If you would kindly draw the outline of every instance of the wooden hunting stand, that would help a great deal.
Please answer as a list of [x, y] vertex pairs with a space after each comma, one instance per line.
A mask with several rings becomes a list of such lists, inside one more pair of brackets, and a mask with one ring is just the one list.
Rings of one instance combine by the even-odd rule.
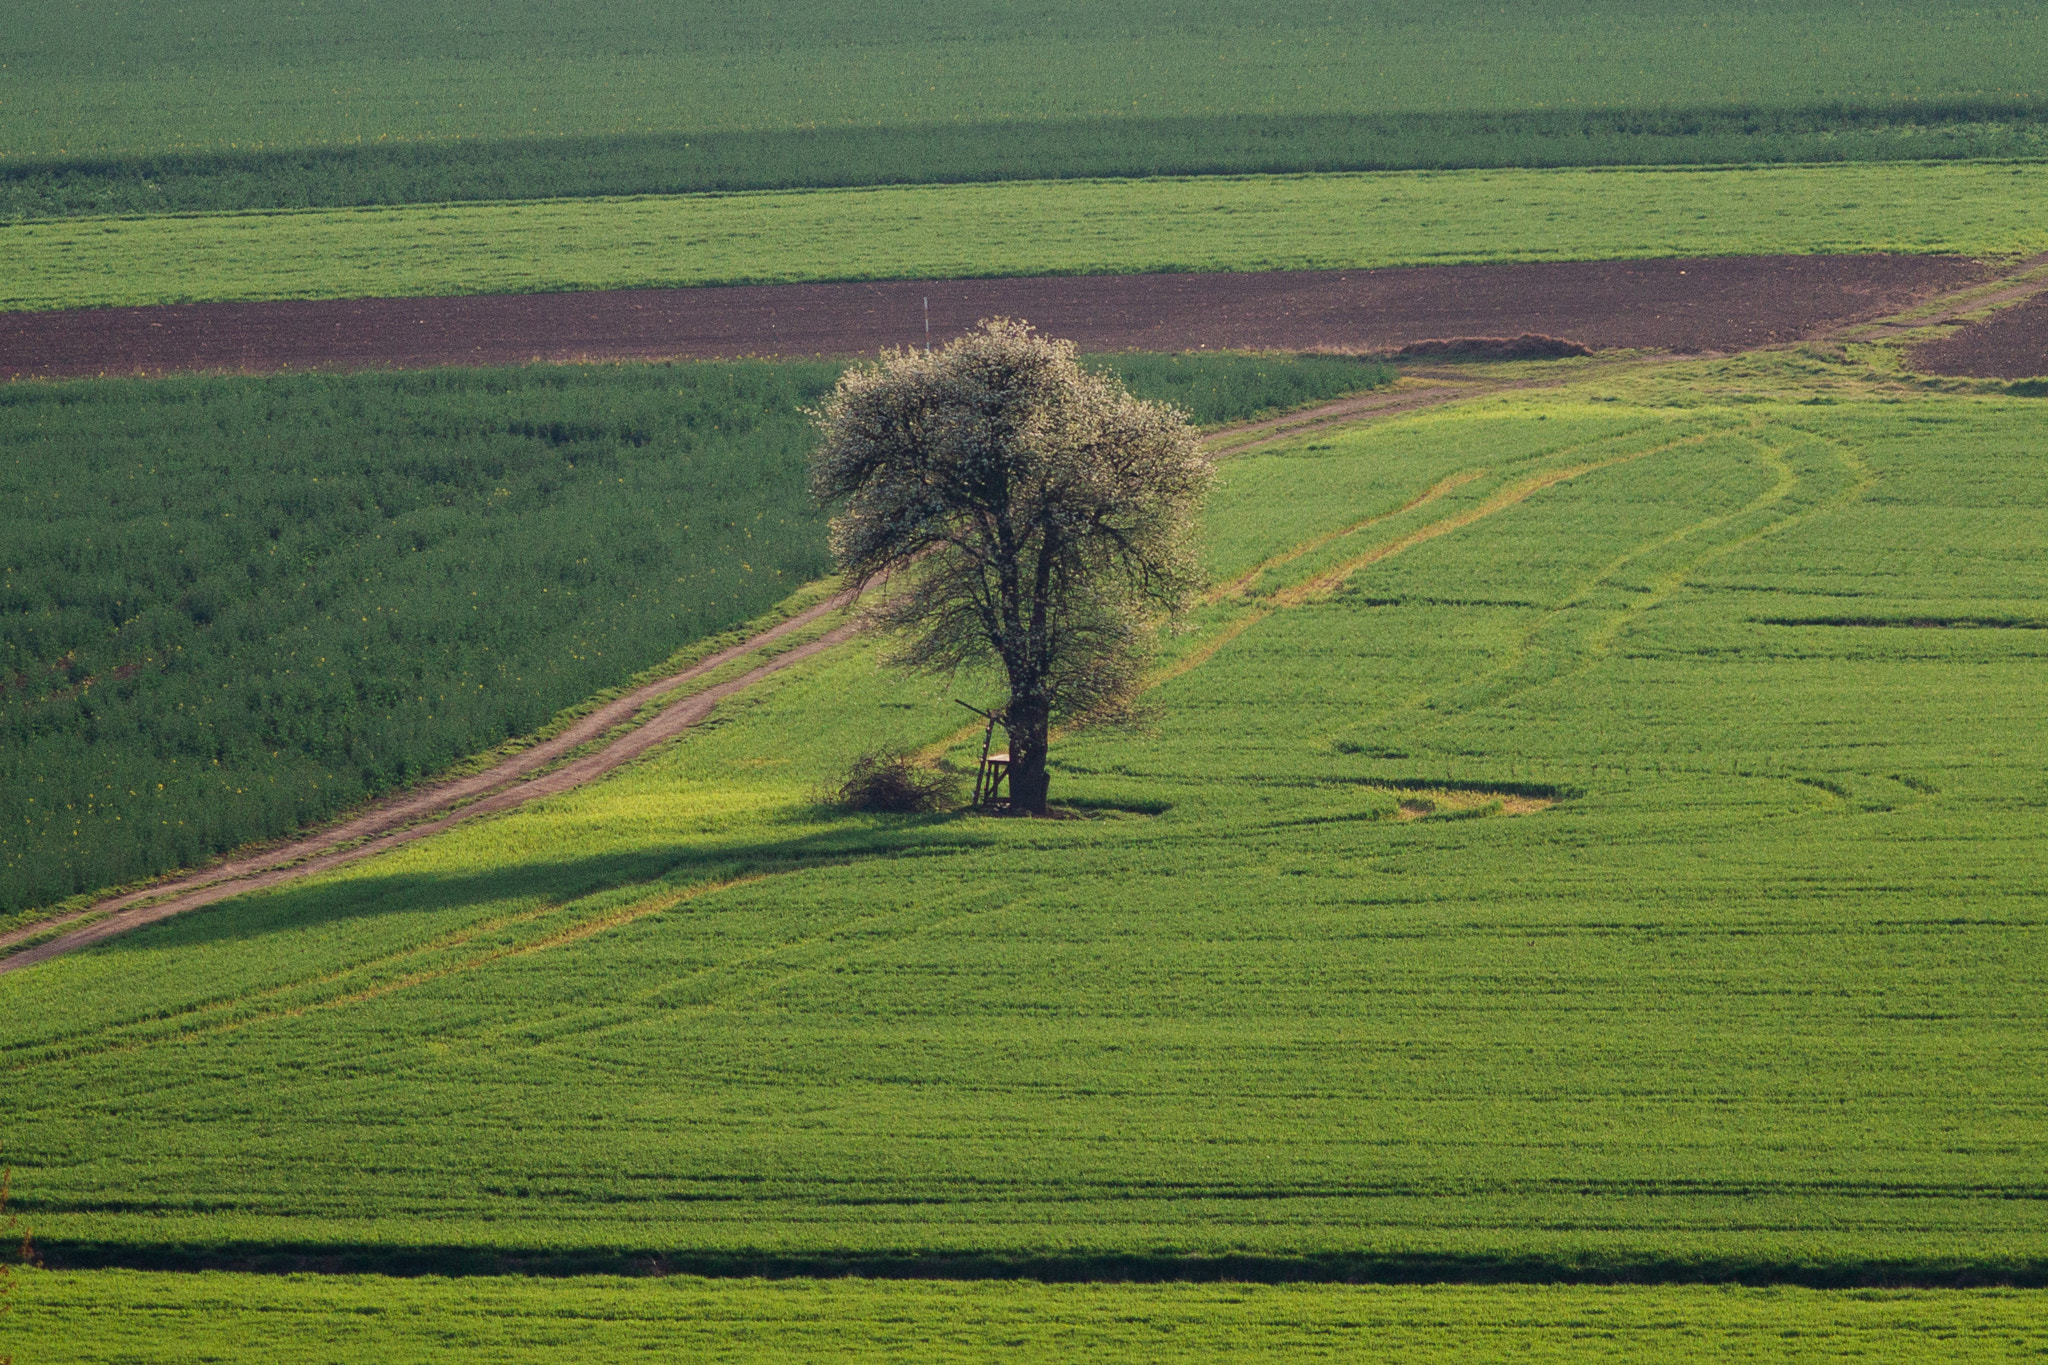
[[986, 719], [983, 748], [976, 776], [972, 806], [979, 809], [998, 805], [998, 790], [1009, 775], [1010, 757], [1009, 752], [991, 753], [993, 732], [998, 722], [997, 716], [963, 702], [958, 703]]

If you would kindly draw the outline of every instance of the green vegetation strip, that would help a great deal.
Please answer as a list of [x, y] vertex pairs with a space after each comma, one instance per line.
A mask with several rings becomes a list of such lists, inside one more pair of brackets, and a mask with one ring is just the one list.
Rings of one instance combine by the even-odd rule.
[[256, 893], [0, 979], [14, 1196], [53, 1264], [463, 1270], [677, 1269], [1089, 1275], [1787, 1281], [1812, 1285], [2040, 1283], [2048, 1273], [2048, 1026], [2037, 1006], [2048, 888], [2046, 632], [2017, 628], [2048, 594], [2048, 404], [1919, 388], [1797, 353], [1620, 371], [1301, 440], [1229, 461], [1207, 523], [1215, 594], [1161, 663], [1151, 728], [1062, 739], [1053, 795], [1082, 819], [855, 816], [815, 800], [857, 754], [889, 743], [972, 757], [955, 697], [988, 702], [988, 680], [900, 678], [867, 645], [835, 650], [767, 680], [684, 740], [608, 780], [306, 882]]
[[554, 1281], [267, 1277], [99, 1272], [34, 1274], [23, 1281], [17, 1315], [0, 1339], [42, 1365], [105, 1365], [142, 1359], [172, 1365], [229, 1359], [248, 1365], [319, 1365], [375, 1359], [388, 1365], [602, 1361], [648, 1356], [740, 1362], [797, 1360], [955, 1362], [1086, 1357], [1093, 1361], [1393, 1359], [1443, 1363], [1502, 1358], [1537, 1361], [2034, 1361], [2048, 1348], [2048, 1299], [2034, 1292], [1904, 1290], [1829, 1293], [1787, 1288], [1147, 1285], [590, 1278]]
[[166, 153], [147, 156], [0, 158], [0, 222], [51, 218], [236, 212], [255, 210], [996, 181], [1519, 167], [1705, 165], [2042, 158], [2048, 155], [2048, 109], [2028, 103], [1965, 101], [1911, 106], [1580, 110], [1500, 113], [1233, 115], [719, 132], [368, 143], [277, 151]]
[[217, 300], [428, 295], [802, 281], [1164, 271], [1318, 269], [1469, 262], [1874, 251], [2000, 255], [2048, 250], [2048, 228], [2037, 208], [2048, 188], [2048, 165], [1965, 163], [1783, 167], [1749, 170], [1513, 171], [1016, 183], [136, 219], [79, 219], [0, 227], [0, 252], [10, 264], [0, 284], [0, 309], [36, 309]]

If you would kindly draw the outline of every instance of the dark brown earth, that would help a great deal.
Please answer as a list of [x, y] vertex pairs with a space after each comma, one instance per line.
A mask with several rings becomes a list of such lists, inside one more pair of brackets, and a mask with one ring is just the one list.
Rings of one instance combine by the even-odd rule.
[[1929, 295], [1964, 287], [1992, 273], [1982, 262], [1954, 257], [1862, 255], [1423, 267], [1362, 271], [1144, 275], [737, 287], [314, 302], [260, 302], [0, 314], [0, 374], [10, 378], [205, 371], [396, 368], [552, 361], [860, 354], [924, 340], [923, 300], [930, 299], [932, 339], [943, 340], [990, 316], [1020, 317], [1089, 351], [1231, 349], [1387, 351], [1428, 339], [1545, 334], [1593, 347], [1725, 352], [1793, 341], [1901, 309]]
[[1944, 339], [1915, 345], [1907, 351], [1907, 363], [1919, 373], [1987, 378], [2018, 379], [2048, 376], [2048, 291], [2020, 304], [2003, 310]]

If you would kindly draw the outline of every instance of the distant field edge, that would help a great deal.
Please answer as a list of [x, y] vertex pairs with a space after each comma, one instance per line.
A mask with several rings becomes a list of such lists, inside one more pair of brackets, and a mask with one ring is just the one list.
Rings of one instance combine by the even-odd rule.
[[719, 132], [385, 141], [265, 149], [0, 158], [0, 221], [280, 208], [347, 207], [656, 194], [1039, 180], [1356, 171], [1717, 165], [2048, 158], [2048, 102], [2022, 99], [1959, 100], [1772, 107], [1643, 108], [1354, 114], [1127, 117]]
[[1679, 1284], [1779, 1285], [1818, 1289], [2048, 1287], [2048, 1256], [2009, 1258], [1883, 1258], [1800, 1259], [1576, 1255], [1520, 1256], [1432, 1253], [1189, 1254], [1166, 1252], [1025, 1253], [957, 1251], [912, 1252], [489, 1248], [457, 1246], [395, 1246], [333, 1242], [247, 1243], [189, 1246], [37, 1238], [36, 1250], [50, 1269], [465, 1277], [614, 1275], [760, 1279], [1027, 1280], [1051, 1283], [1504, 1284], [1674, 1285]]

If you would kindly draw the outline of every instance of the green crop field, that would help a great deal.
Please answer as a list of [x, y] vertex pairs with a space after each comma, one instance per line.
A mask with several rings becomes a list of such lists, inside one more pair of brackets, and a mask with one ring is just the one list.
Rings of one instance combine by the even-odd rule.
[[14, 14], [0, 40], [0, 217], [928, 181], [1490, 165], [1685, 163], [2032, 155], [2048, 152], [2048, 23], [2037, 6], [1969, 0], [1803, 0], [1799, 3], [1596, 0], [1241, 5], [1094, 0], [1037, 5], [658, 4], [620, 0], [565, 9], [528, 0], [426, 6], [205, 0], [170, 8], [92, 0]]
[[53, 1272], [35, 1276], [26, 1287], [18, 1333], [37, 1344], [37, 1365], [183, 1364], [230, 1359], [244, 1365], [438, 1364], [471, 1360], [540, 1365], [637, 1357], [728, 1361], [971, 1362], [1081, 1358], [1093, 1361], [1394, 1359], [1433, 1365], [1508, 1358], [1538, 1362], [1631, 1361], [2037, 1361], [2048, 1343], [2042, 1296], [2023, 1292], [1914, 1290], [1831, 1293], [1780, 1287], [1081, 1285], [598, 1278], [530, 1281]]
[[268, 298], [335, 298], [831, 280], [1163, 271], [1346, 268], [1466, 262], [1861, 251], [2003, 255], [2048, 250], [2048, 225], [2038, 208], [2048, 190], [2048, 164], [1968, 164], [1768, 168], [1739, 171], [1490, 171], [949, 186], [19, 224], [0, 228], [0, 310]]
[[[858, 755], [899, 748], [965, 772], [997, 680], [901, 676], [864, 640], [791, 665], [607, 779], [0, 977], [0, 1362], [741, 1360], [2042, 1360], [2048, 1347], [2048, 404], [2029, 387], [1912, 379], [1882, 346], [1632, 358], [1467, 366], [1464, 401], [1283, 440], [1224, 462], [1205, 522], [1212, 591], [1161, 648], [1137, 724], [1055, 738], [1052, 821], [850, 813], [828, 795]], [[753, 283], [1849, 252], [2020, 258], [2048, 250], [2048, 11], [2008, 0], [1472, 0], [719, 5], [76, 0], [0, 25], [0, 310]], [[804, 495], [805, 417], [839, 365], [751, 363], [14, 383], [0, 395], [0, 931], [520, 743], [631, 681], [829, 592], [822, 514]], [[1387, 384], [1386, 368], [1332, 357], [1125, 355], [1092, 361], [1216, 424]]]
[[2043, 772], [2048, 406], [2026, 398], [1924, 392], [1794, 355], [1612, 373], [1313, 439], [1228, 463], [1210, 518], [1215, 597], [1161, 667], [1154, 729], [1064, 739], [1054, 793], [1086, 818], [1060, 822], [847, 816], [815, 801], [855, 752], [890, 741], [968, 754], [951, 695], [987, 700], [987, 682], [901, 679], [850, 647], [780, 675], [682, 743], [610, 781], [301, 884], [256, 894], [0, 979], [16, 1199], [49, 1254], [67, 1265], [730, 1271], [1343, 1278], [1752, 1277], [1811, 1284], [2048, 1279], [2048, 1031], [2041, 1016]]
[[[61, 898], [181, 865], [324, 816], [539, 726], [555, 713], [760, 610], [827, 568], [822, 518], [809, 502], [803, 464], [811, 433], [799, 409], [830, 387], [839, 365], [750, 363], [33, 384], [0, 391], [0, 680], [0, 923]], [[1176, 402], [1204, 422], [1233, 420], [1385, 383], [1385, 367], [1342, 359], [1209, 355], [1100, 357], [1139, 393]]]

